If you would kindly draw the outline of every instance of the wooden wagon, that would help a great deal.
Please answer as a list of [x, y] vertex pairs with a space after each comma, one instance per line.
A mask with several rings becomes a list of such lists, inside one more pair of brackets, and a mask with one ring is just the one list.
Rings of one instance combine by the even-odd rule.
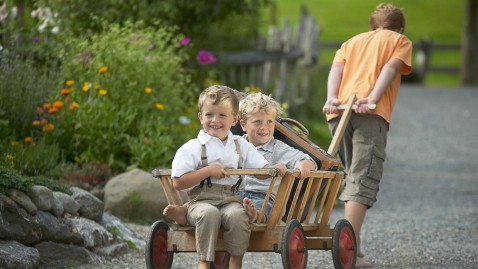
[[[265, 202], [259, 212], [258, 222], [251, 224], [252, 230], [248, 252], [273, 252], [281, 254], [283, 268], [307, 268], [308, 250], [331, 250], [335, 268], [354, 268], [357, 256], [355, 234], [352, 226], [346, 219], [341, 219], [335, 223], [333, 229], [328, 222], [342, 181], [345, 177], [345, 172], [338, 170], [341, 162], [331, 157], [336, 151], [351, 112], [353, 97], [346, 107], [343, 115], [328, 151], [325, 152], [305, 139], [295, 139], [301, 136], [293, 133], [293, 129], [282, 123], [276, 124], [276, 134], [291, 138], [291, 143], [306, 151], [320, 163], [319, 168], [324, 170], [312, 171], [307, 179], [300, 179], [298, 170], [289, 170], [282, 179], [268, 220], [264, 216], [267, 202]], [[163, 221], [157, 221], [151, 226], [145, 252], [147, 268], [172, 268], [174, 253], [185, 252], [196, 252], [195, 233], [194, 227], [190, 226], [169, 225]], [[174, 205], [183, 205], [187, 200], [181, 192], [174, 189], [171, 179], [171, 171], [167, 169], [154, 169], [152, 175], [160, 180], [169, 204]], [[224, 246], [222, 229], [218, 236], [215, 259], [210, 267], [217, 268], [227, 268], [229, 255]], [[228, 171], [230, 175], [269, 175], [272, 179], [270, 186], [274, 186], [278, 171], [274, 169], [234, 169]], [[266, 196], [266, 201], [271, 197], [272, 188], [270, 187]]]

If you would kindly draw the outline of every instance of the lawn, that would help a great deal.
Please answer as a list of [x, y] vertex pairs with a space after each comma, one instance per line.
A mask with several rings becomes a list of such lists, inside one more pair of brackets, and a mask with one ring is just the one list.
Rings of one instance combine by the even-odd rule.
[[[285, 17], [291, 24], [296, 25], [299, 18], [301, 6], [305, 5], [310, 13], [315, 17], [320, 30], [319, 42], [342, 42], [356, 34], [368, 30], [368, 19], [371, 12], [380, 1], [364, 0], [304, 0], [300, 1], [290, 0], [275, 0], [276, 5], [275, 12], [271, 12], [271, 8], [265, 9], [263, 14], [264, 22], [264, 29], [276, 20], [280, 25]], [[465, 0], [422, 0], [416, 1], [397, 0], [387, 2], [403, 8], [407, 22], [405, 34], [417, 45], [423, 37], [427, 37], [437, 44], [456, 44], [461, 43], [464, 23], [465, 7]], [[460, 66], [461, 55], [459, 51], [437, 51], [431, 56], [431, 66]], [[426, 85], [455, 86], [459, 85], [459, 74], [444, 74], [430, 73], [426, 80]], [[320, 65], [330, 66], [334, 51], [321, 51]]]
[[[299, 19], [301, 7], [305, 4], [309, 13], [314, 16], [320, 29], [319, 42], [342, 42], [360, 32], [369, 31], [369, 15], [381, 1], [363, 0], [276, 0], [275, 8], [269, 7], [263, 11], [263, 31], [266, 31], [268, 25], [275, 23], [281, 25], [286, 17], [292, 25], [296, 25]], [[396, 0], [391, 2], [387, 2], [403, 8], [407, 22], [405, 34], [418, 46], [422, 38], [427, 37], [439, 44], [461, 44], [461, 34], [464, 23], [465, 7], [465, 0], [452, 1], [448, 0], [420, 0], [416, 1]], [[330, 137], [324, 116], [321, 112], [321, 108], [326, 97], [326, 79], [336, 49], [320, 50], [318, 64], [311, 81], [312, 89], [309, 103], [293, 116], [306, 125], [311, 134], [309, 138], [323, 148], [327, 148], [330, 141]], [[460, 51], [437, 51], [432, 54], [431, 66], [460, 66], [461, 56]], [[431, 86], [442, 86], [455, 87], [459, 85], [459, 74], [428, 73], [425, 84]]]

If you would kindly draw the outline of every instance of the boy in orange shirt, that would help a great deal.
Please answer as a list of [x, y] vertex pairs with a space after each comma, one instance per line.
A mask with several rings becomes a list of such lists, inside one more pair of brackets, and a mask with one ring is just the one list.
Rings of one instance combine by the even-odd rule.
[[[404, 35], [405, 19], [401, 9], [389, 4], [379, 4], [370, 17], [370, 31], [356, 35], [342, 44], [341, 48], [337, 51], [329, 74], [327, 88], [327, 100], [322, 110], [326, 115], [330, 130], [334, 133], [340, 120], [340, 114], [336, 106], [346, 103], [352, 94], [357, 96], [355, 112], [351, 116], [339, 148], [339, 155], [348, 174], [343, 192], [339, 198], [345, 202], [345, 217], [352, 224], [357, 238], [358, 252], [356, 268], [365, 268], [372, 267], [371, 263], [365, 260], [360, 248], [360, 231], [365, 218], [366, 212], [375, 203], [383, 170], [383, 162], [385, 158], [385, 149], [391, 114], [395, 103], [400, 85], [401, 74], [409, 74], [411, 70], [412, 42]], [[367, 104], [376, 104], [375, 110], [369, 110]]]

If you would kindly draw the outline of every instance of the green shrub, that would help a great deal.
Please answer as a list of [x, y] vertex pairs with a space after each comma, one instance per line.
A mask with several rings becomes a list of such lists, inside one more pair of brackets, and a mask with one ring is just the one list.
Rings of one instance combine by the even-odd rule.
[[127, 23], [125, 27], [111, 24], [103, 34], [94, 35], [87, 39], [82, 38], [65, 40], [65, 49], [59, 53], [62, 63], [61, 75], [65, 84], [58, 85], [49, 102], [38, 110], [44, 110], [37, 128], [42, 130], [48, 142], [59, 144], [68, 160], [75, 160], [80, 163], [95, 161], [108, 164], [116, 171], [125, 169], [130, 165], [146, 169], [161, 165], [168, 165], [176, 149], [196, 132], [196, 127], [191, 119], [196, 115], [195, 101], [198, 90], [191, 86], [189, 77], [183, 68], [184, 55], [179, 42], [180, 37], [172, 34], [173, 29], [162, 27], [155, 29], [151, 27], [143, 28]]
[[31, 190], [31, 187], [35, 185], [41, 185], [47, 187], [53, 191], [58, 191], [66, 193], [71, 195], [71, 192], [68, 187], [68, 186], [57, 181], [42, 177], [31, 177], [25, 176], [21, 174], [16, 170], [2, 166], [0, 166], [0, 193], [8, 195], [11, 188], [12, 189], [16, 189], [28, 194]]

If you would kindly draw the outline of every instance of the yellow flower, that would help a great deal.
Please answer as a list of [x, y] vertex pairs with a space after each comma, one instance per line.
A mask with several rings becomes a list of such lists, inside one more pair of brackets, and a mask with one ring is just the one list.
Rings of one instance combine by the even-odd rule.
[[66, 83], [67, 86], [71, 86], [74, 85], [74, 80], [67, 80]]
[[101, 96], [105, 96], [107, 94], [107, 90], [103, 89], [99, 91], [99, 93]]
[[80, 106], [77, 102], [73, 102], [69, 107], [70, 112], [71, 111], [75, 110], [75, 109], [80, 107]]
[[87, 92], [91, 86], [92, 85], [88, 82], [84, 82], [83, 85], [82, 90], [85, 92]]
[[11, 141], [11, 146], [14, 147], [18, 146], [21, 144], [17, 141]]
[[80, 158], [81, 157], [75, 156], [74, 159], [75, 162], [79, 164], [83, 163], [82, 162]]
[[34, 120], [32, 124], [33, 127], [36, 127], [40, 125], [40, 121], [38, 120]]
[[98, 71], [99, 74], [104, 74], [108, 71], [108, 67], [106, 66], [102, 66]]
[[153, 90], [149, 87], [147, 87], [144, 89], [145, 93], [150, 94], [152, 91]]
[[159, 103], [156, 103], [155, 105], [156, 109], [160, 110], [164, 110], [164, 108], [165, 108], [163, 104]]
[[24, 139], [25, 143], [31, 143], [32, 141], [32, 137], [29, 136]]
[[42, 130], [45, 132], [53, 132], [55, 128], [54, 124], [50, 123], [49, 123], [45, 125], [44, 125]]
[[99, 84], [95, 84], [94, 87], [94, 89], [98, 90], [99, 88], [100, 90], [100, 85]]

